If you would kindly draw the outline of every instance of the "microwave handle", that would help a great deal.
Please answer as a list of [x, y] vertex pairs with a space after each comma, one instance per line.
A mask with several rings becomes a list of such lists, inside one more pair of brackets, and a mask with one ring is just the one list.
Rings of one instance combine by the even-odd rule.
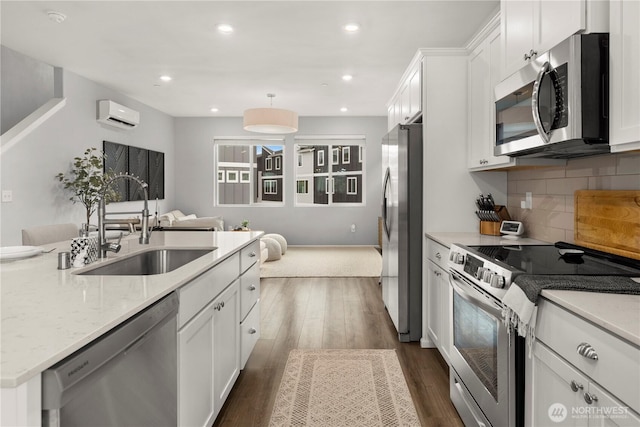
[[539, 96], [540, 86], [543, 78], [545, 74], [549, 71], [551, 67], [549, 62], [545, 62], [540, 69], [534, 83], [532, 95], [532, 113], [535, 126], [544, 143], [546, 144], [550, 142], [550, 138], [551, 130], [547, 132], [543, 127], [538, 106], [539, 102]]

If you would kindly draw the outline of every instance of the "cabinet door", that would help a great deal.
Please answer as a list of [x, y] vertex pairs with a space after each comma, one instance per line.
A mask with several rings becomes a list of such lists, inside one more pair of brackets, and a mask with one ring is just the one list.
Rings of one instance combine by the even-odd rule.
[[215, 418], [214, 403], [213, 341], [214, 331], [214, 306], [210, 304], [178, 332], [179, 357], [178, 368], [179, 388], [178, 409], [179, 426], [211, 426]]
[[412, 118], [422, 111], [422, 65], [423, 64], [419, 63], [409, 80], [410, 104], [409, 113], [409, 117]]
[[238, 280], [231, 285], [217, 298], [212, 303], [214, 312], [213, 319], [213, 355], [214, 385], [215, 395], [214, 399], [215, 415], [219, 412], [234, 384], [239, 374], [240, 368], [240, 346], [239, 291]]
[[435, 345], [440, 349], [442, 344], [441, 339], [442, 322], [441, 305], [442, 298], [441, 295], [441, 278], [442, 274], [440, 268], [431, 261], [427, 261], [427, 306], [428, 332]]
[[503, 61], [503, 77], [507, 77], [527, 63], [524, 54], [528, 54], [533, 47], [534, 1], [523, 1], [501, 0], [501, 19], [503, 51], [504, 56]]
[[411, 102], [411, 95], [410, 82], [408, 79], [404, 84], [400, 94], [400, 117], [399, 119], [400, 123], [405, 124], [408, 122], [411, 116], [410, 114]]
[[551, 1], [539, 0], [534, 3], [534, 15], [537, 21], [533, 28], [533, 49], [539, 53], [542, 53], [550, 49], [572, 35], [586, 28], [586, 0], [557, 0]]
[[572, 417], [572, 409], [584, 407], [583, 393], [589, 388], [588, 379], [582, 374], [542, 344], [536, 341], [534, 347], [531, 363], [531, 378], [532, 382], [527, 391], [532, 391], [528, 399], [532, 399], [530, 413], [526, 415], [526, 424], [530, 426], [564, 425], [573, 426], [588, 426], [588, 417]]
[[441, 345], [441, 351], [446, 361], [449, 363], [450, 359], [449, 355], [452, 341], [452, 321], [453, 291], [449, 279], [449, 273], [441, 269], [441, 275], [439, 275], [441, 291], [441, 333], [440, 337]]
[[610, 139], [611, 151], [615, 152], [640, 149], [640, 54], [640, 25], [640, 1], [631, 1], [611, 0], [610, 25]]
[[640, 426], [640, 416], [633, 411], [606, 391], [594, 383], [589, 383], [589, 393], [591, 398], [595, 397], [597, 399], [590, 404], [583, 402], [593, 414], [589, 418], [589, 426], [608, 427], [618, 426], [623, 427], [636, 427]]
[[468, 167], [470, 168], [482, 167], [488, 162], [487, 155], [488, 148], [492, 143], [490, 131], [492, 124], [491, 108], [490, 61], [490, 53], [488, 43], [484, 42], [473, 51], [469, 58], [469, 95], [468, 104], [469, 112]]

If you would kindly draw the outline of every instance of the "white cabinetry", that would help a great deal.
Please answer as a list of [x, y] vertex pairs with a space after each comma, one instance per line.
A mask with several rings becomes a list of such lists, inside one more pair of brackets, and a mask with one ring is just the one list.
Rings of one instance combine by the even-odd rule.
[[387, 108], [388, 112], [388, 130], [390, 130], [398, 124], [404, 124], [412, 122], [419, 116], [422, 110], [422, 64], [419, 57], [415, 57], [407, 71], [405, 73], [398, 89], [389, 103]]
[[573, 34], [584, 31], [593, 32], [608, 32], [608, 2], [601, 0], [557, 0], [553, 1], [543, 0], [521, 1], [501, 0], [501, 25], [503, 49], [502, 74], [503, 79], [509, 76], [527, 63], [529, 59], [548, 50]]
[[541, 301], [539, 308], [532, 363], [528, 364], [526, 382], [532, 386], [527, 387], [526, 425], [533, 426], [555, 424], [565, 418], [563, 425], [587, 426], [602, 425], [640, 426], [640, 417], [637, 412], [640, 406], [640, 349], [618, 338], [583, 319], [547, 301]]
[[240, 368], [243, 369], [260, 335], [260, 264], [258, 255], [259, 251], [259, 241], [256, 241], [242, 250], [240, 254], [241, 262], [242, 274], [240, 278], [240, 331], [241, 349]]
[[425, 285], [426, 313], [426, 319], [426, 323], [428, 338], [438, 349], [445, 360], [449, 363], [449, 355], [451, 343], [451, 322], [452, 290], [448, 279], [449, 275], [447, 268], [448, 249], [444, 246], [433, 240], [427, 238], [427, 252]]
[[178, 413], [179, 425], [190, 426], [211, 426], [239, 374], [240, 352], [240, 338], [239, 323], [240, 309], [239, 288], [240, 256], [236, 253], [179, 289], [180, 306], [178, 318]]
[[633, 0], [612, 0], [610, 6], [610, 142], [611, 152], [617, 152], [640, 149], [640, 24], [640, 2]]

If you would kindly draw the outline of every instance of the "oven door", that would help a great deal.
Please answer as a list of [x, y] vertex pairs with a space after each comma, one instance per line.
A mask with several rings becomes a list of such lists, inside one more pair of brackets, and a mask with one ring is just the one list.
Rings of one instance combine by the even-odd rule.
[[451, 271], [450, 280], [454, 291], [453, 298], [453, 340], [450, 358], [452, 366], [457, 377], [455, 382], [461, 382], [462, 386], [456, 392], [467, 391], [473, 399], [465, 399], [472, 404], [477, 403], [478, 408], [462, 408], [467, 412], [475, 412], [479, 409], [493, 427], [515, 425], [515, 389], [514, 374], [515, 346], [510, 343], [512, 339], [502, 321], [501, 306], [494, 298], [478, 289], [458, 273]]

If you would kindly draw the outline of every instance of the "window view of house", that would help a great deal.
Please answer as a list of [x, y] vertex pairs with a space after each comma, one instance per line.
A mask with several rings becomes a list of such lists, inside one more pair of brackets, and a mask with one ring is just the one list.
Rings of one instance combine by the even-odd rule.
[[257, 141], [248, 142], [244, 140], [240, 143], [234, 141], [226, 140], [215, 143], [215, 167], [217, 171], [214, 187], [214, 199], [217, 205], [252, 205], [270, 203], [283, 203], [283, 169], [284, 145], [264, 145]]
[[[364, 161], [364, 139], [342, 140], [334, 140], [320, 139], [311, 141], [306, 139], [300, 140], [294, 147], [298, 161], [296, 171], [296, 189], [295, 202], [297, 206], [317, 205], [364, 204], [364, 183], [363, 179]], [[324, 161], [327, 157], [331, 159], [330, 165]], [[357, 157], [350, 154], [358, 153]]]

